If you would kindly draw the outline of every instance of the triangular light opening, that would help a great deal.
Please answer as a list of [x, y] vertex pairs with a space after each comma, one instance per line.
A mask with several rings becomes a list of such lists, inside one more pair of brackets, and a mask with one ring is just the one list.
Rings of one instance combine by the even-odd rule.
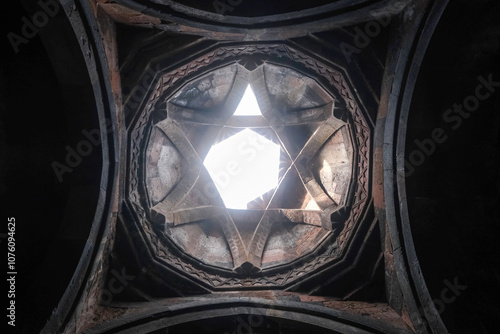
[[248, 85], [240, 102], [233, 115], [236, 116], [262, 116], [256, 97], [250, 85]]

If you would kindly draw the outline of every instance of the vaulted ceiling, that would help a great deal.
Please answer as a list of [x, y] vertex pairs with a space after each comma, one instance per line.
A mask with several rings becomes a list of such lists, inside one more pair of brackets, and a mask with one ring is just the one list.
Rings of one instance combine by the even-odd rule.
[[[498, 154], [500, 93], [498, 4], [486, 0], [482, 3], [408, 0], [388, 1], [302, 1], [274, 2], [239, 0], [192, 1], [148, 0], [106, 0], [23, 2], [7, 33], [10, 67], [2, 67], [4, 146], [11, 159], [1, 167], [14, 176], [1, 191], [19, 193], [31, 169], [39, 171], [29, 181], [40, 199], [33, 204], [36, 214], [12, 213], [19, 222], [20, 256], [29, 259], [24, 269], [38, 279], [19, 278], [26, 292], [19, 305], [41, 292], [40, 300], [19, 307], [19, 322], [25, 311], [38, 314], [20, 326], [21, 333], [127, 333], [228, 332], [409, 333], [486, 332], [499, 311], [493, 289], [500, 281], [499, 266], [491, 261], [500, 255], [494, 237], [498, 235]], [[250, 183], [274, 173], [277, 181], [260, 192], [248, 193], [246, 208], [231, 207], [215, 178], [233, 183], [243, 164], [254, 171]], [[252, 133], [233, 145], [242, 157], [231, 155], [214, 172], [203, 162], [228, 140]], [[275, 171], [251, 162], [262, 151], [263, 143], [270, 143], [276, 154]], [[260, 110], [251, 116], [234, 113], [250, 87]], [[16, 103], [29, 117], [11, 115]], [[24, 99], [25, 86], [34, 91], [35, 99]], [[10, 206], [19, 211], [19, 200]]]

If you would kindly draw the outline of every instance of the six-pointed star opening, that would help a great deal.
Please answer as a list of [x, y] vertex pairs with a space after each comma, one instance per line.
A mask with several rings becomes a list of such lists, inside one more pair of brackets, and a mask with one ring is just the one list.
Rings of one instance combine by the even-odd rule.
[[[181, 88], [167, 103], [167, 117], [156, 124], [147, 153], [148, 160], [146, 180], [153, 210], [165, 216], [164, 234], [181, 249], [201, 263], [248, 274], [257, 269], [265, 270], [290, 263], [314, 250], [332, 234], [331, 224], [332, 214], [342, 208], [347, 198], [350, 184], [353, 156], [349, 126], [333, 116], [334, 101], [331, 96], [312, 80], [294, 71], [265, 63], [252, 73], [264, 72], [263, 81], [255, 80], [247, 82], [247, 70], [234, 65], [207, 74]], [[161, 158], [163, 146], [176, 148], [178, 155], [168, 155], [178, 159], [167, 164]], [[293, 247], [300, 243], [300, 251]]]
[[[248, 203], [276, 187], [279, 180], [280, 146], [254, 131], [247, 128], [234, 135], [212, 146], [204, 161], [204, 165], [212, 178], [226, 207], [232, 209], [247, 209]], [[256, 98], [249, 84], [233, 116], [253, 116], [261, 114]]]

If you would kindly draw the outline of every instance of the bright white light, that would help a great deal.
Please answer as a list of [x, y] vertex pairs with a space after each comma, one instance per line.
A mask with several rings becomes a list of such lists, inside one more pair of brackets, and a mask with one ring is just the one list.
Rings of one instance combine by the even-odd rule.
[[308, 201], [308, 203], [304, 209], [304, 210], [308, 210], [315, 211], [321, 210], [321, 209], [316, 202], [312, 199]]
[[213, 146], [203, 162], [213, 180], [227, 208], [238, 209], [247, 209], [247, 204], [263, 194], [278, 186], [280, 153], [280, 147], [276, 144], [250, 129], [246, 129]]
[[256, 98], [254, 93], [250, 85], [248, 85], [242, 98], [238, 106], [233, 115], [238, 116], [255, 116], [262, 115]]

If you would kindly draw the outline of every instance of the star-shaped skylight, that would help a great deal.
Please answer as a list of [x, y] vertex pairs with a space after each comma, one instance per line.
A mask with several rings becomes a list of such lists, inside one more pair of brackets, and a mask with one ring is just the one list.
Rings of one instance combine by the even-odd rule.
[[[280, 156], [280, 146], [251, 129], [247, 128], [212, 146], [204, 161], [205, 166], [215, 184], [227, 208], [236, 209], [247, 209], [247, 204], [274, 188], [278, 185]], [[233, 116], [239, 116], [262, 115], [253, 92], [249, 84]]]

